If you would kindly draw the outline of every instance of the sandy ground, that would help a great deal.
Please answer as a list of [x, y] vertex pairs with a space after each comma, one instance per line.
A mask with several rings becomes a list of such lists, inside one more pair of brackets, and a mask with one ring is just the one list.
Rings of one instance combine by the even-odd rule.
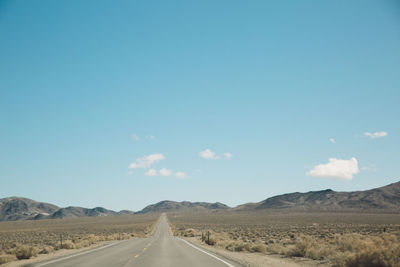
[[120, 241], [103, 241], [88, 247], [86, 247], [79, 249], [63, 249], [52, 252], [54, 253], [46, 254], [40, 254], [36, 257], [30, 259], [14, 261], [0, 266], [8, 267], [29, 266], [40, 262], [54, 259], [73, 254], [89, 250], [110, 244], [111, 243], [118, 242]]
[[240, 252], [233, 252], [220, 248], [212, 247], [200, 242], [197, 238], [184, 238], [194, 244], [207, 250], [231, 260], [235, 261], [245, 266], [264, 267], [266, 266], [271, 267], [284, 267], [313, 266], [317, 266], [324, 267], [331, 266], [325, 262], [316, 261], [304, 258], [289, 258], [278, 255], [269, 255], [260, 253]]

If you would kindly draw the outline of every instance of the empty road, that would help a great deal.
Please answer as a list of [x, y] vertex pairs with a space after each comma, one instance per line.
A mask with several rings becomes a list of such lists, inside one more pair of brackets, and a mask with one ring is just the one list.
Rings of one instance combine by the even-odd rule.
[[173, 267], [186, 266], [192, 267], [201, 266], [214, 267], [241, 266], [236, 263], [230, 261], [222, 257], [213, 254], [172, 235], [171, 231], [166, 219], [166, 215], [162, 214], [160, 218], [159, 223], [153, 234], [146, 238], [135, 238], [111, 244], [107, 246], [89, 251], [41, 263], [34, 265], [38, 267], [44, 266], [49, 267], [56, 267], [79, 266], [79, 267], [100, 266], [108, 267], [115, 266], [158, 266], [169, 266]]

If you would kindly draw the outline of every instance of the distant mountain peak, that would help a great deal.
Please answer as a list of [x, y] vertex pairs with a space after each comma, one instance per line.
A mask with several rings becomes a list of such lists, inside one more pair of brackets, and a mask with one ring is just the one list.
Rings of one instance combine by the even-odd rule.
[[32, 219], [36, 216], [41, 214], [45, 215], [46, 214], [50, 214], [54, 212], [60, 208], [52, 204], [42, 202], [38, 202], [27, 198], [15, 197], [9, 197], [7, 198], [0, 199], [0, 221], [10, 220]]
[[63, 208], [47, 203], [35, 201], [27, 198], [15, 197], [9, 197], [0, 199], [0, 221], [25, 220], [53, 219], [60, 218], [90, 217], [105, 216], [110, 216], [128, 214], [133, 214], [133, 212], [125, 210], [126, 211], [117, 212], [100, 207], [96, 207], [92, 209], [71, 206]]
[[218, 202], [213, 203], [203, 202], [194, 202], [184, 201], [180, 202], [165, 200], [154, 204], [146, 206], [146, 207], [137, 213], [152, 213], [174, 211], [174, 212], [191, 211], [201, 211], [220, 210], [229, 209], [230, 207], [222, 203]]

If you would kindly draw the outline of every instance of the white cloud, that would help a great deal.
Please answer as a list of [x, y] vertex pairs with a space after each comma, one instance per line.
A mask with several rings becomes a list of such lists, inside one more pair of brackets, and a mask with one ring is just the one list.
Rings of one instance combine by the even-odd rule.
[[227, 159], [229, 159], [233, 157], [233, 154], [232, 154], [228, 152], [226, 152], [225, 154], [224, 152], [224, 157]]
[[135, 141], [139, 141], [140, 139], [140, 137], [134, 133], [134, 134], [131, 135], [132, 139]]
[[[165, 156], [163, 154], [157, 153], [159, 154], [153, 154], [139, 158], [134, 162], [129, 165], [129, 169], [135, 169], [140, 168], [149, 169], [144, 173], [146, 177], [147, 176], [173, 176], [177, 178], [182, 179], [187, 178], [187, 176], [184, 172], [178, 171], [174, 173], [171, 169], [163, 168], [158, 171], [154, 168], [150, 168], [153, 164], [161, 160], [165, 160]], [[131, 170], [128, 174], [130, 175], [134, 173]]]
[[170, 176], [172, 175], [172, 171], [168, 169], [164, 168], [162, 168], [159, 172], [161, 176]]
[[145, 171], [145, 175], [148, 176], [157, 176], [157, 170], [153, 169], [149, 169], [146, 173]]
[[330, 138], [329, 141], [332, 143], [336, 143], [336, 140], [334, 138]]
[[198, 153], [201, 158], [208, 159], [217, 160], [223, 158], [227, 159], [231, 159], [233, 156], [233, 154], [228, 152], [223, 153], [223, 155], [218, 155], [214, 152], [207, 148], [203, 151], [201, 151]]
[[147, 139], [154, 140], [155, 138], [155, 136], [153, 135], [146, 135], [145, 138]]
[[210, 150], [211, 149], [206, 149], [206, 150], [199, 152], [199, 156], [205, 159], [218, 159], [218, 158], [215, 153]]
[[179, 172], [181, 171], [177, 172], [176, 171], [175, 176], [176, 178], [183, 179], [187, 177], [187, 175], [183, 172]]
[[153, 164], [161, 160], [164, 160], [165, 158], [166, 157], [162, 154], [158, 154], [153, 154], [136, 159], [136, 161], [130, 164], [129, 167], [131, 169], [144, 168], [148, 168]]
[[368, 132], [365, 132], [364, 135], [372, 139], [379, 138], [387, 136], [387, 132], [383, 131], [379, 132], [372, 133]]
[[321, 177], [337, 179], [344, 180], [351, 180], [355, 174], [359, 173], [358, 162], [356, 158], [352, 157], [351, 159], [347, 160], [338, 159], [334, 158], [330, 158], [328, 163], [324, 164], [320, 164], [313, 167], [306, 175], [317, 177]]

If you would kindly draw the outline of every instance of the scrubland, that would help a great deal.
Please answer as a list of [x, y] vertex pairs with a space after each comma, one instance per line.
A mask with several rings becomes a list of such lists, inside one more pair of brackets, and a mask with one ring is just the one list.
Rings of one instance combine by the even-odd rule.
[[266, 254], [278, 254], [287, 257], [303, 257], [313, 259], [332, 266], [377, 266], [400, 266], [400, 214], [382, 214], [318, 213], [274, 213], [262, 211], [255, 212], [218, 212], [198, 214], [187, 214], [183, 213], [167, 214], [175, 235], [186, 237], [194, 237], [211, 246], [235, 252], [252, 252]]
[[47, 254], [60, 249], [77, 249], [90, 246], [103, 241], [121, 240], [133, 237], [145, 237], [152, 231], [158, 218], [156, 214], [135, 215], [96, 217], [28, 221], [18, 221], [0, 222], [0, 264], [16, 260], [33, 258], [39, 254]]

